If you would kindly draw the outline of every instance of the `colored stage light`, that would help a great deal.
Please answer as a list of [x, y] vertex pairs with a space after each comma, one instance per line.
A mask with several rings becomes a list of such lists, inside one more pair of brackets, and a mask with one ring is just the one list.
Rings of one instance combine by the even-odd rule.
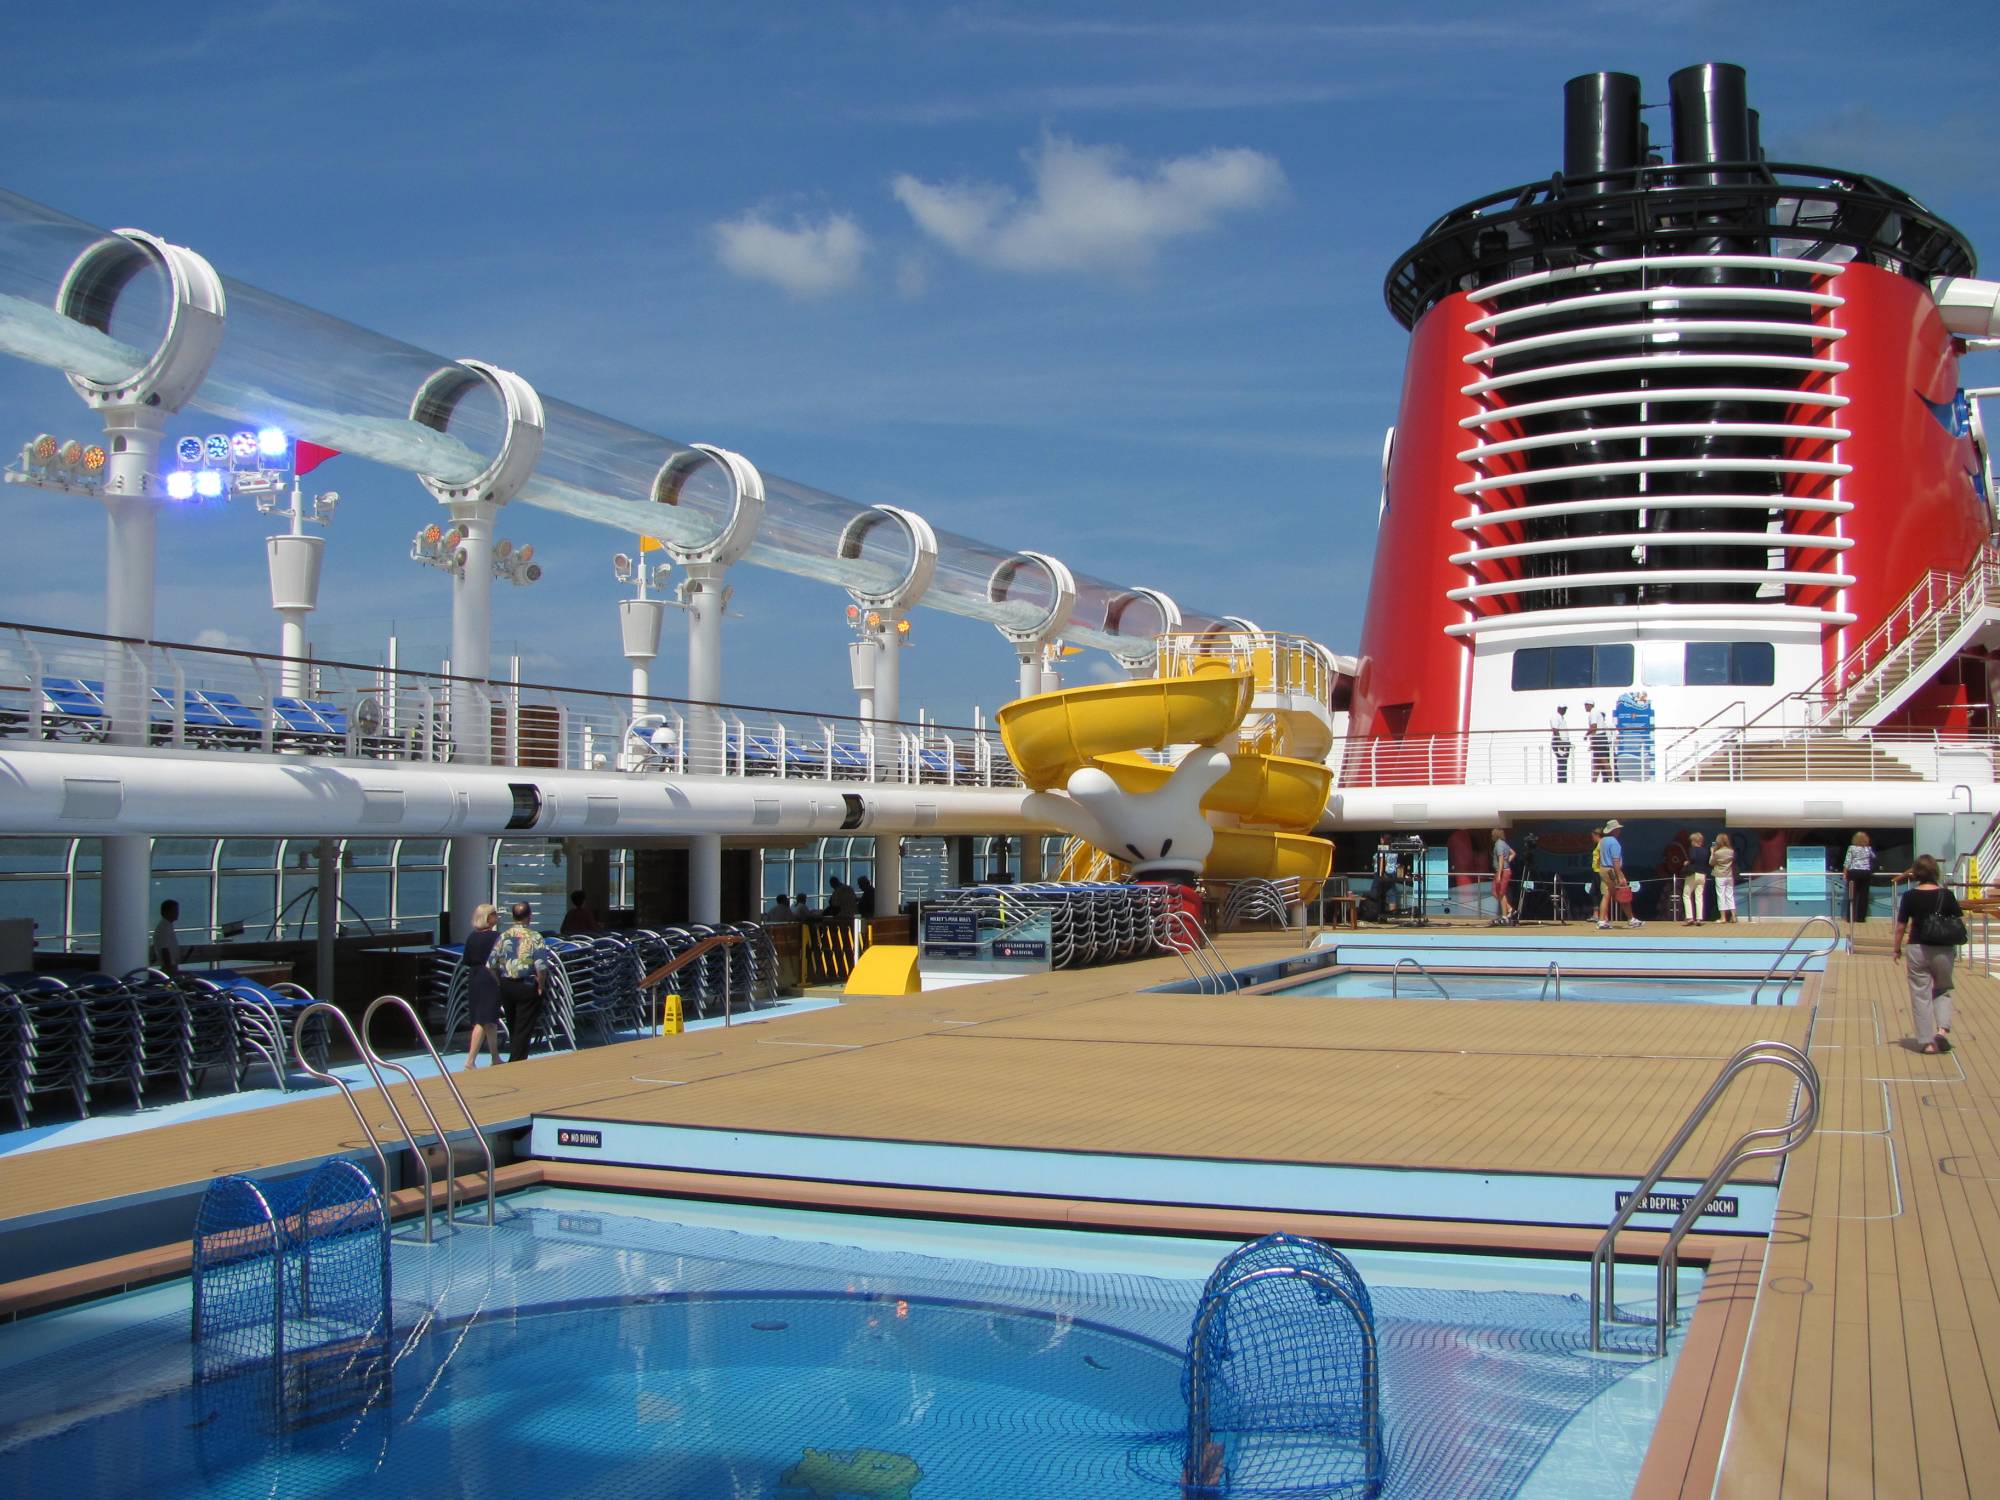
[[440, 543], [442, 535], [441, 528], [433, 522], [425, 528], [422, 534], [423, 541], [428, 544], [435, 545]]
[[58, 448], [58, 441], [51, 434], [41, 434], [32, 443], [32, 459], [35, 464], [46, 466], [54, 461]]
[[212, 470], [203, 470], [193, 476], [195, 493], [204, 498], [219, 498], [223, 492], [223, 480], [221, 474]]
[[259, 451], [259, 440], [256, 433], [248, 430], [237, 432], [231, 436], [229, 443], [231, 456], [238, 459], [247, 459], [256, 457]]
[[107, 452], [101, 445], [93, 445], [85, 449], [83, 456], [83, 469], [90, 474], [96, 474], [102, 471], [107, 461]]
[[195, 490], [195, 476], [191, 471], [181, 470], [166, 475], [165, 487], [168, 497], [175, 500], [187, 500], [193, 498]]
[[222, 463], [228, 460], [230, 452], [230, 440], [227, 434], [210, 434], [204, 441], [204, 459], [211, 463]]
[[78, 440], [71, 439], [63, 442], [58, 451], [58, 459], [66, 467], [75, 468], [82, 462], [83, 446]]
[[204, 451], [203, 441], [199, 436], [184, 436], [177, 441], [175, 448], [176, 456], [183, 465], [197, 465], [202, 462]]
[[496, 543], [494, 549], [494, 554], [497, 559], [503, 562], [513, 554], [513, 545], [511, 541], [503, 538]]
[[910, 632], [911, 627], [910, 622], [907, 618], [897, 620], [895, 628], [898, 635], [907, 636]]
[[518, 561], [524, 564], [530, 562], [534, 556], [535, 550], [532, 544], [523, 544], [518, 550]]
[[256, 435], [257, 452], [264, 457], [283, 457], [289, 450], [289, 440], [284, 431], [274, 427], [268, 427], [258, 431]]

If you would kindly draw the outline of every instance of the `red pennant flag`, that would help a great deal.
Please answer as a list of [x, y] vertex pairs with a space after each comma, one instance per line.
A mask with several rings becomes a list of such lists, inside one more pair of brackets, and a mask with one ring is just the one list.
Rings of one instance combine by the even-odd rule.
[[301, 476], [306, 475], [328, 460], [341, 454], [339, 450], [317, 444], [301, 438], [296, 441], [295, 473]]

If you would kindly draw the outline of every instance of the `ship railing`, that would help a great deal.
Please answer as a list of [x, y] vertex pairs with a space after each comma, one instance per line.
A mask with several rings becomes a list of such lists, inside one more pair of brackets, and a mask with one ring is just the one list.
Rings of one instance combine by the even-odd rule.
[[473, 678], [316, 658], [296, 660], [214, 645], [135, 640], [0, 621], [0, 736], [187, 750], [279, 753], [353, 760], [449, 763], [633, 774], [704, 775], [1001, 789], [1022, 784], [996, 732], [983, 727], [863, 720], [854, 716], [625, 694], [541, 683]]
[[1993, 772], [1976, 769], [1994, 762], [2000, 737], [1986, 731], [1959, 733], [1934, 729], [1875, 729], [1859, 735], [1836, 728], [1789, 728], [1769, 723], [1751, 728], [1715, 722], [1696, 726], [1656, 726], [1652, 731], [1607, 736], [1600, 749], [1580, 730], [1572, 734], [1565, 753], [1548, 730], [1499, 730], [1395, 739], [1351, 736], [1336, 742], [1329, 756], [1339, 787], [1350, 789], [1438, 786], [1579, 786], [1593, 782], [1731, 781], [1882, 782], [1993, 780]]
[[1305, 636], [1277, 632], [1216, 629], [1205, 632], [1178, 632], [1157, 636], [1157, 668], [1160, 677], [1187, 677], [1216, 663], [1253, 675], [1257, 692], [1307, 698], [1332, 712], [1336, 687], [1342, 675], [1337, 659], [1329, 649]]

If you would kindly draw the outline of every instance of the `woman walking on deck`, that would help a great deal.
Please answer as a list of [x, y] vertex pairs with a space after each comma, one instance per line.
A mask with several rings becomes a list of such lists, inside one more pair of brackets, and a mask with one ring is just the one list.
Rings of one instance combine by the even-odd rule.
[[1695, 831], [1689, 837], [1686, 860], [1682, 876], [1684, 925], [1698, 926], [1703, 924], [1705, 905], [1705, 888], [1713, 859], [1701, 832]]
[[498, 935], [498, 912], [491, 903], [482, 903], [474, 909], [471, 931], [465, 943], [462, 961], [468, 973], [468, 999], [472, 1022], [465, 1071], [476, 1068], [483, 1038], [490, 1053], [489, 1067], [499, 1063], [500, 993], [497, 980], [488, 965]]
[[1851, 924], [1858, 924], [1869, 919], [1871, 881], [1876, 859], [1869, 834], [1864, 831], [1856, 831], [1845, 853], [1843, 871], [1847, 886], [1848, 902], [1848, 917]]
[[1930, 1036], [1919, 1049], [1927, 1054], [1951, 1051], [1953, 973], [1957, 947], [1966, 937], [1962, 914], [1954, 895], [1942, 886], [1938, 864], [1931, 855], [1919, 855], [1909, 870], [1913, 885], [1901, 898], [1891, 954], [1905, 960], [1916, 1037]]

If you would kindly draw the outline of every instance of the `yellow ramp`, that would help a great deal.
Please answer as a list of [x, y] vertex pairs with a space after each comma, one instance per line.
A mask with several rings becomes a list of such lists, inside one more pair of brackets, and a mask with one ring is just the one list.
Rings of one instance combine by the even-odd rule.
[[1230, 733], [1248, 712], [1255, 686], [1251, 674], [1220, 670], [1186, 678], [1140, 680], [1067, 689], [1017, 700], [996, 711], [996, 722], [1013, 762], [1030, 788], [1042, 791], [1061, 788], [1074, 771], [1114, 752], [1187, 744], [1212, 745]]
[[921, 987], [918, 959], [920, 950], [914, 946], [877, 944], [865, 950], [856, 961], [843, 991], [844, 996], [896, 996], [920, 993]]

